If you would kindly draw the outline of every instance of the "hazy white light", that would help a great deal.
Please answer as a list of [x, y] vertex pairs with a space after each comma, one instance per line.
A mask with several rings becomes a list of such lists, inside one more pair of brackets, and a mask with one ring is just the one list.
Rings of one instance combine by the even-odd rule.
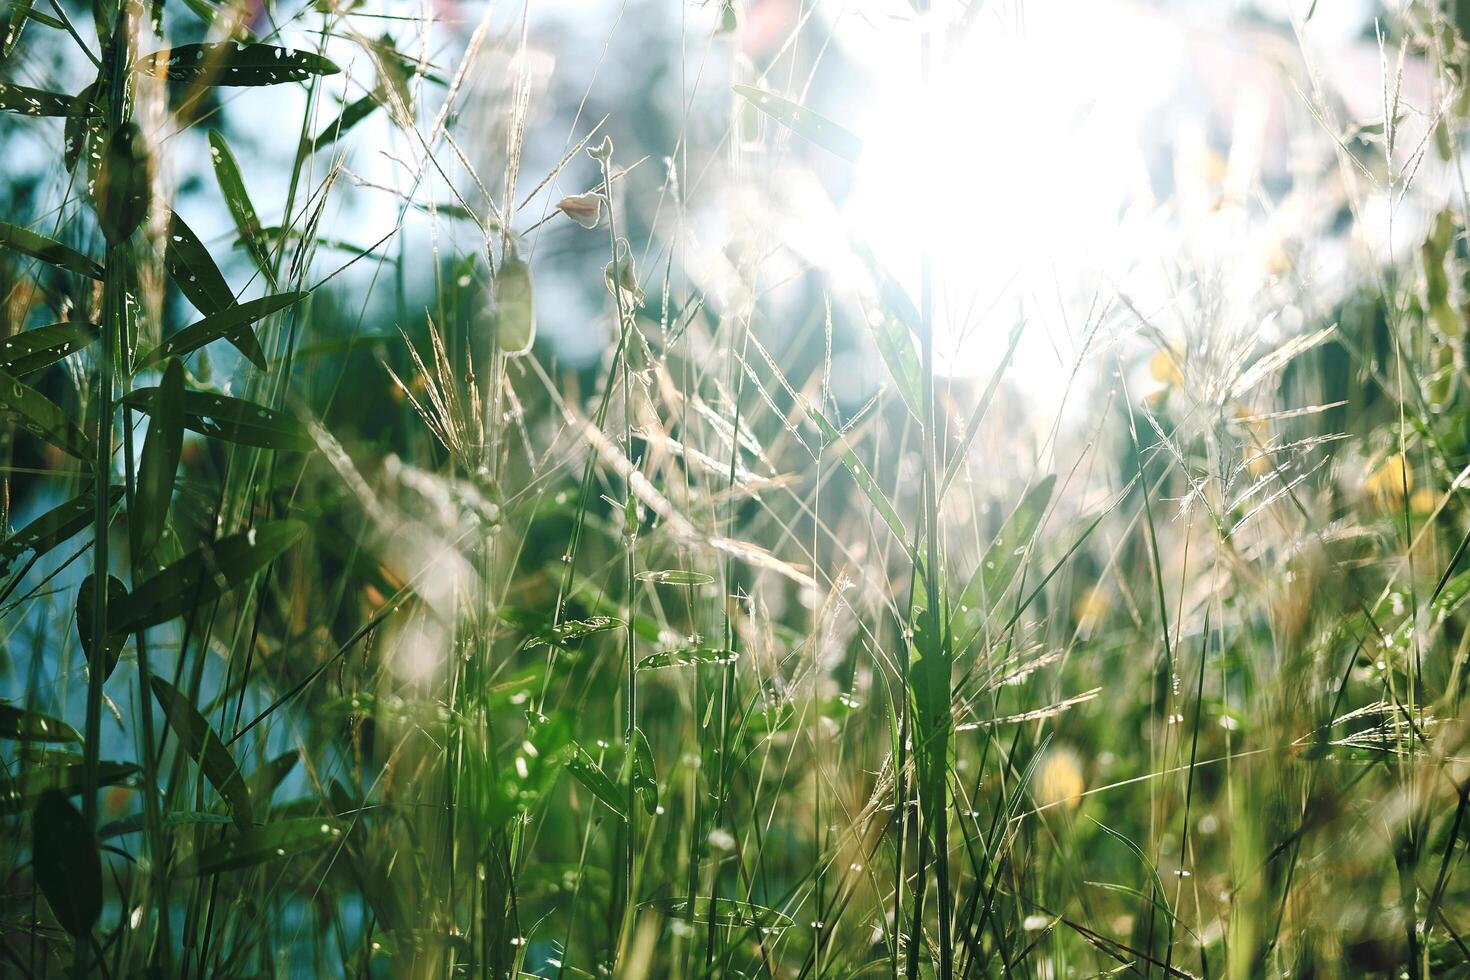
[[[929, 88], [920, 88], [917, 23], [906, 34], [885, 30], [885, 40], [864, 39], [870, 53], [886, 49], [878, 95], [857, 126], [866, 146], [844, 214], [856, 231], [917, 297], [920, 256], [927, 252], [933, 264], [937, 354], [943, 367], [956, 373], [986, 373], [1002, 354], [1011, 329], [1023, 314], [1031, 322], [1014, 368], [1027, 383], [1065, 387], [1090, 301], [1106, 282], [1124, 276], [1155, 232], [1148, 172], [1140, 140], [1141, 130], [1173, 89], [1184, 47], [1172, 27], [1125, 4], [1094, 0], [1052, 0], [1025, 4], [1025, 14], [981, 15], [961, 38], [936, 24], [936, 49]], [[853, 19], [848, 33], [865, 29]]]

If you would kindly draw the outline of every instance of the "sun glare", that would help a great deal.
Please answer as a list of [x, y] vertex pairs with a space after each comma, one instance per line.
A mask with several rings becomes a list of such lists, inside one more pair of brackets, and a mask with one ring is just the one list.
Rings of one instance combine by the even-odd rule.
[[1110, 3], [1064, 2], [1030, 7], [1027, 17], [981, 16], [964, 31], [936, 32], [930, 83], [920, 81], [917, 23], [906, 37], [853, 17], [844, 23], [857, 46], [882, 66], [878, 93], [857, 126], [866, 146], [844, 216], [916, 297], [922, 258], [933, 263], [937, 355], [944, 369], [955, 374], [988, 374], [1003, 353], [1018, 318], [1029, 321], [1013, 366], [1026, 384], [1060, 383], [1070, 372], [1099, 282], [1123, 275], [1146, 255], [1154, 209], [1142, 131], [1169, 95], [1181, 55], [1178, 40], [1159, 22]]

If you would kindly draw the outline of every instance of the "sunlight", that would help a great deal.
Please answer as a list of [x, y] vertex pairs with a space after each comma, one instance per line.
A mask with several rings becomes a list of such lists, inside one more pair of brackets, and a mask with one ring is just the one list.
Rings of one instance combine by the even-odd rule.
[[[856, 46], [884, 68], [877, 97], [857, 125], [866, 147], [844, 215], [917, 297], [919, 260], [926, 252], [933, 263], [938, 356], [944, 369], [955, 374], [988, 374], [1005, 350], [1008, 335], [1020, 316], [1030, 321], [1014, 366], [1024, 384], [1061, 384], [1070, 372], [1086, 311], [1100, 282], [1123, 275], [1144, 256], [1156, 234], [1143, 128], [1170, 95], [1184, 50], [1166, 23], [1114, 3], [1061, 2], [1029, 7], [1026, 18], [986, 16], [936, 48], [934, 79], [927, 94], [920, 89], [916, 24], [903, 42], [869, 22], [843, 21]], [[901, 43], [907, 57], [893, 57]]]

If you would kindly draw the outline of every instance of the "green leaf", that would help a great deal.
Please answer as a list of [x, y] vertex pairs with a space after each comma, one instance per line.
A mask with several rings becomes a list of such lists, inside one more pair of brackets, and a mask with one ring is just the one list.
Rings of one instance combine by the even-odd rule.
[[618, 816], [626, 820], [627, 816], [626, 795], [618, 785], [606, 773], [580, 744], [573, 743], [573, 752], [565, 763], [566, 769], [591, 793]]
[[[99, 665], [94, 651], [95, 577], [90, 574], [84, 578], [79, 589], [75, 613], [77, 628], [84, 654], [93, 669], [99, 670], [104, 681], [113, 673], [126, 641], [126, 635], [110, 632], [106, 640], [104, 655]], [[110, 574], [107, 578], [108, 585], [107, 608], [111, 610], [121, 608], [128, 600], [128, 592], [124, 584]]]
[[376, 92], [364, 96], [344, 106], [338, 117], [324, 127], [317, 137], [309, 142], [308, 149], [310, 153], [314, 153], [334, 143], [375, 110], [381, 102]]
[[798, 104], [769, 92], [745, 85], [735, 85], [732, 89], [753, 105], [798, 135], [849, 162], [855, 162], [863, 150], [861, 141], [849, 131], [824, 117]]
[[635, 726], [631, 731], [630, 742], [630, 781], [635, 794], [640, 799], [647, 814], [653, 815], [657, 812], [659, 795], [656, 768], [650, 745], [641, 729]]
[[41, 795], [33, 816], [33, 862], [36, 884], [47, 900], [57, 921], [71, 935], [80, 939], [88, 935], [100, 915], [102, 904], [102, 875], [98, 842], [81, 814], [63, 793], [49, 789]]
[[127, 240], [145, 219], [151, 203], [151, 166], [149, 142], [137, 123], [127, 121], [117, 126], [107, 137], [102, 153], [101, 167], [92, 188], [95, 208], [99, 222], [109, 243], [116, 244]]
[[[38, 558], [92, 524], [95, 518], [95, 498], [90, 489], [36, 518], [23, 529], [0, 542], [0, 565], [8, 564], [28, 550], [34, 550]], [[110, 506], [115, 506], [124, 493], [121, 486], [109, 487]]]
[[34, 0], [16, 0], [11, 3], [9, 15], [4, 22], [4, 35], [0, 39], [0, 58], [8, 58], [12, 52], [21, 35], [27, 21], [33, 17], [46, 23], [48, 18], [33, 11]]
[[103, 118], [95, 103], [95, 93], [99, 83], [94, 81], [80, 91], [72, 101], [66, 116], [63, 133], [63, 162], [68, 173], [73, 172], [89, 140], [99, 139], [103, 128]]
[[195, 308], [205, 315], [220, 313], [236, 304], [236, 298], [206, 247], [178, 214], [171, 212], [164, 258], [165, 266], [171, 279]]
[[73, 100], [69, 96], [10, 83], [0, 83], [0, 110], [37, 117], [58, 117], [65, 116], [71, 108]]
[[139, 369], [146, 368], [168, 357], [186, 355], [218, 339], [227, 339], [260, 369], [265, 370], [267, 366], [265, 355], [250, 325], [257, 321], [298, 303], [307, 297], [310, 293], [300, 291], [269, 295], [235, 305], [206, 317], [178, 331], [141, 359]]
[[34, 372], [50, 365], [89, 345], [100, 337], [98, 324], [82, 321], [62, 321], [22, 332], [0, 343], [0, 368], [8, 371], [17, 376]]
[[102, 267], [82, 254], [50, 238], [12, 224], [0, 222], [0, 245], [66, 270], [99, 280], [103, 278]]
[[[80, 763], [67, 763], [29, 769], [14, 778], [0, 779], [0, 813], [16, 813], [26, 810], [48, 790], [56, 790], [68, 795], [77, 795], [84, 788], [86, 767]], [[97, 786], [117, 785], [139, 771], [135, 765], [115, 762], [100, 762], [97, 767]]]
[[43, 714], [0, 702], [0, 738], [31, 742], [81, 742], [81, 737], [73, 728], [63, 721]]
[[294, 769], [301, 757], [300, 750], [291, 749], [269, 760], [255, 770], [247, 779], [247, 784], [251, 798], [263, 808], [268, 809], [275, 792]]
[[692, 586], [700, 586], [712, 584], [715, 580], [712, 576], [699, 572], [677, 569], [669, 570], [647, 571], [640, 573], [636, 576], [637, 580], [663, 585]]
[[[267, 449], [306, 452], [315, 448], [315, 444], [303, 425], [294, 418], [248, 401], [196, 390], [185, 390], [182, 401], [184, 425], [190, 430], [225, 441]], [[158, 387], [138, 388], [125, 397], [126, 403], [152, 416], [158, 409]]]
[[529, 351], [534, 343], [536, 328], [534, 296], [529, 267], [524, 261], [512, 255], [505, 259], [495, 274], [492, 287], [495, 308], [496, 342], [502, 352], [511, 356], [523, 354]]
[[227, 803], [237, 826], [245, 831], [252, 827], [252, 807], [248, 789], [233, 757], [207, 721], [184, 694], [157, 676], [151, 678], [153, 691], [182, 746], [196, 762], [205, 776]]
[[315, 53], [257, 43], [223, 42], [178, 45], [143, 57], [137, 64], [138, 70], [162, 74], [172, 81], [218, 86], [259, 86], [301, 81], [313, 75], [333, 75], [341, 71], [333, 62]]
[[165, 369], [156, 400], [156, 405], [140, 457], [135, 495], [129, 521], [132, 546], [139, 557], [150, 553], [160, 538], [166, 523], [182, 449], [184, 426], [184, 373], [181, 361], [171, 358]]
[[553, 786], [561, 764], [570, 753], [571, 742], [569, 718], [565, 713], [558, 713], [549, 718], [532, 723], [513, 751], [513, 757], [499, 766], [499, 773], [488, 802], [488, 815], [491, 821], [498, 824], [504, 823], [535, 805]]
[[305, 533], [306, 525], [300, 521], [282, 520], [251, 530], [220, 538], [211, 545], [205, 545], [167, 566], [136, 588], [126, 605], [108, 616], [112, 621], [112, 632], [127, 634], [168, 621], [200, 605], [213, 601], [266, 568]]
[[911, 548], [908, 532], [888, 497], [881, 490], [869, 471], [851, 448], [846, 437], [836, 429], [814, 404], [809, 401], [804, 406], [809, 417], [818, 427], [828, 448], [834, 446], [838, 449], [839, 458], [857, 485], [889, 528], [899, 545], [907, 551]]
[[14, 418], [17, 424], [33, 435], [84, 461], [91, 462], [93, 453], [91, 443], [63, 410], [37, 391], [21, 382], [8, 372], [0, 369], [0, 412]]
[[656, 653], [642, 659], [637, 666], [639, 670], [660, 669], [674, 667], [729, 664], [738, 660], [738, 653], [732, 650], [716, 648], [682, 648], [674, 650]]
[[599, 615], [580, 620], [565, 620], [553, 627], [550, 621], [523, 610], [511, 607], [502, 607], [498, 612], [498, 618], [508, 626], [529, 635], [533, 645], [549, 645], [560, 646], [569, 644], [594, 634], [624, 627], [627, 623], [614, 617]]
[[210, 875], [249, 867], [304, 853], [326, 844], [340, 841], [346, 828], [338, 821], [329, 817], [299, 817], [274, 822], [267, 825], [250, 829], [216, 844], [208, 846], [182, 860], [175, 869], [177, 874], [183, 877]]
[[274, 285], [274, 278], [269, 257], [261, 233], [261, 224], [242, 178], [237, 161], [219, 130], [210, 130], [211, 155], [216, 176], [241, 239], [263, 275]]

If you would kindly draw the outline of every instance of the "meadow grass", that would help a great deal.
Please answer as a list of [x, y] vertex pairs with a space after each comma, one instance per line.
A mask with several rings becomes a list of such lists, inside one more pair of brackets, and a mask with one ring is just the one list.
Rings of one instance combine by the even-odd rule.
[[[479, 9], [434, 43], [428, 15], [323, 3], [250, 8], [197, 0], [73, 7], [18, 0], [0, 32], [0, 139], [44, 143], [55, 163], [0, 225], [6, 340], [0, 353], [4, 488], [0, 958], [13, 976], [802, 977], [1470, 976], [1466, 691], [1470, 413], [1463, 344], [1470, 262], [1463, 198], [1452, 194], [1408, 253], [1353, 267], [1359, 279], [1330, 295], [1288, 260], [1265, 299], [1310, 312], [1280, 338], [1227, 321], [1204, 272], [1162, 313], [1100, 285], [1063, 390], [1045, 411], [1012, 360], [1033, 324], [1019, 320], [977, 377], [942, 365], [945, 285], [925, 251], [913, 292], [858, 241], [839, 274], [801, 267], [802, 302], [786, 303], [777, 205], [711, 251], [691, 217], [701, 196], [743, 186], [776, 202], [793, 163], [848, 168], [864, 151], [852, 132], [807, 108], [793, 57], [685, 84], [673, 121], [578, 111], [552, 167], [523, 173], [538, 106], [531, 18]], [[1405, 196], [1427, 158], [1459, 167], [1470, 48], [1456, 5], [1411, 5], [1384, 24], [1386, 123], [1333, 132], [1349, 220], [1368, 188]], [[1427, 65], [1445, 95], [1421, 142], [1404, 146], [1397, 56]], [[726, 44], [744, 28], [735, 4], [688, 8], [701, 43]], [[231, 231], [203, 240], [175, 208], [202, 192]], [[268, 132], [251, 137], [228, 123], [242, 92], [270, 107]], [[390, 230], [356, 243], [348, 200], [368, 196]], [[566, 363], [566, 320], [603, 343], [591, 364]], [[920, 91], [936, 72], [938, 26], [921, 30]], [[709, 145], [695, 139], [709, 88], [722, 112]], [[266, 184], [242, 143], [290, 161]], [[882, 382], [851, 398], [856, 362]], [[1301, 90], [1326, 128], [1334, 109]]]

